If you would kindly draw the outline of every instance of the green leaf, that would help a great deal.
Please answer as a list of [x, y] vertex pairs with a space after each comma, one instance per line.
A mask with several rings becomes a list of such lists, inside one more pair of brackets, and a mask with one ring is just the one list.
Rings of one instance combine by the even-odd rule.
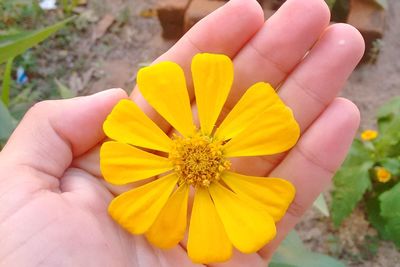
[[395, 243], [398, 248], [400, 248], [400, 205], [399, 207], [400, 199], [400, 183], [396, 183], [398, 184], [392, 188], [384, 193], [379, 197], [380, 202], [381, 215], [386, 221], [385, 229], [388, 234], [389, 239]]
[[379, 109], [377, 113], [377, 120], [389, 117], [394, 116], [399, 112], [400, 112], [400, 96], [398, 96], [393, 98], [382, 106]]
[[392, 157], [400, 155], [400, 116], [397, 116], [392, 119], [384, 123], [383, 129], [380, 129], [380, 135], [377, 140], [376, 138], [375, 145], [377, 153], [380, 157]]
[[371, 151], [367, 148], [363, 142], [357, 139], [355, 140], [354, 140], [347, 156], [343, 164], [342, 163], [342, 168], [353, 167], [360, 166], [367, 161], [372, 161], [372, 156]]
[[273, 256], [269, 265], [269, 267], [344, 267], [345, 265], [339, 261], [329, 256], [323, 254], [312, 252], [305, 248], [302, 242], [296, 233], [292, 230], [281, 244]]
[[400, 172], [400, 159], [396, 158], [385, 158], [381, 160], [380, 159], [379, 164], [385, 168], [393, 175], [397, 176]]
[[329, 217], [329, 210], [327, 204], [323, 195], [324, 194], [320, 194], [316, 200], [314, 201], [313, 206], [323, 214], [324, 216]]
[[9, 105], [10, 100], [9, 96], [10, 94], [11, 76], [11, 72], [14, 59], [15, 58], [9, 58], [7, 62], [5, 71], [4, 72], [2, 87], [2, 100], [5, 106], [8, 107]]
[[380, 132], [385, 132], [385, 130], [388, 124], [389, 123], [398, 115], [396, 114], [400, 114], [400, 96], [393, 98], [382, 106], [379, 109], [377, 113], [377, 117], [379, 129]]
[[336, 0], [325, 0], [325, 1], [331, 10], [332, 10], [332, 9], [336, 2]]
[[399, 96], [392, 99], [386, 103], [379, 109], [377, 114], [379, 131], [379, 137], [375, 142], [377, 154], [381, 157], [394, 157], [400, 155], [400, 116], [397, 115], [400, 113], [400, 96]]
[[4, 141], [8, 139], [9, 135], [10, 136], [16, 125], [16, 121], [14, 119], [10, 114], [8, 110], [4, 105], [2, 101], [0, 101], [0, 141]]
[[378, 198], [379, 197], [370, 197], [366, 202], [366, 209], [368, 220], [371, 224], [378, 232], [381, 238], [385, 240], [389, 239], [385, 226], [387, 223], [385, 219], [381, 216], [380, 211], [380, 202]]
[[62, 84], [58, 79], [56, 79], [54, 80], [57, 86], [58, 91], [61, 97], [61, 98], [66, 99], [71, 98], [76, 96], [76, 94], [75, 93], [71, 91], [71, 89]]
[[30, 33], [30, 32], [11, 32], [5, 34], [1, 34], [0, 37], [0, 44], [8, 42], [14, 41], [23, 37]]
[[28, 33], [18, 38], [12, 38], [8, 41], [0, 43], [0, 64], [7, 61], [9, 58], [14, 57], [22, 53], [26, 50], [32, 47], [46, 39], [51, 35], [59, 30], [65, 26], [65, 24], [69, 22], [75, 18], [70, 16], [70, 18], [43, 29]]
[[369, 169], [374, 166], [374, 161], [371, 159], [370, 152], [363, 144], [360, 140], [355, 140], [353, 143], [349, 153], [342, 167], [336, 174], [333, 179], [334, 185], [334, 189], [332, 193], [331, 215], [335, 225], [339, 226], [342, 222], [353, 210], [356, 205], [361, 199], [366, 191], [371, 185], [369, 174]]
[[332, 16], [332, 21], [339, 22], [345, 22], [348, 16], [349, 12], [349, 0], [336, 0], [334, 5], [331, 10]]

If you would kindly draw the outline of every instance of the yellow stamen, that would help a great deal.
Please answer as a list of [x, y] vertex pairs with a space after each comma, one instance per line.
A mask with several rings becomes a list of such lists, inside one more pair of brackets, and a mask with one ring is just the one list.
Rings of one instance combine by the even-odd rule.
[[378, 135], [378, 132], [374, 130], [366, 130], [361, 133], [361, 139], [365, 141], [370, 141], [376, 139]]
[[169, 158], [172, 162], [174, 166], [174, 170], [179, 178], [179, 183], [185, 183], [197, 187], [208, 187], [211, 183], [220, 179], [220, 176], [223, 171], [230, 169], [230, 162], [224, 158], [222, 150], [223, 143], [220, 141], [214, 140], [208, 136], [203, 135], [199, 132], [190, 137], [185, 138], [174, 135], [172, 148], [169, 154]]
[[386, 183], [386, 182], [390, 181], [390, 180], [392, 176], [390, 172], [386, 169], [383, 167], [376, 167], [375, 169], [377, 180], [382, 183]]

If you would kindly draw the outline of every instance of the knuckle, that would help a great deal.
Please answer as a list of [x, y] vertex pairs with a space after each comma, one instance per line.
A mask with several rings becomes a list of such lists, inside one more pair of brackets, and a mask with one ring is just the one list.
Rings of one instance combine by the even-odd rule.
[[298, 219], [300, 219], [308, 209], [309, 207], [301, 203], [297, 200], [295, 199], [288, 208], [287, 213], [294, 217]]

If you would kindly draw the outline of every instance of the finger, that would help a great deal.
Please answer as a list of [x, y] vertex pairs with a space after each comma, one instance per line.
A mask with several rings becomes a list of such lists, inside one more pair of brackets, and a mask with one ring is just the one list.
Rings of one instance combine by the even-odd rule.
[[66, 168], [70, 166], [73, 158], [81, 155], [89, 150], [104, 138], [102, 127], [103, 122], [115, 104], [121, 99], [127, 97], [126, 93], [121, 89], [111, 89], [91, 96], [81, 97], [65, 100], [44, 101], [37, 104], [28, 111], [11, 137], [1, 153], [0, 157], [6, 161], [9, 166], [14, 166], [18, 165], [32, 168], [45, 174], [56, 177], [61, 177]]
[[343, 87], [345, 83], [363, 55], [364, 51], [364, 41], [360, 33], [353, 27], [347, 24], [336, 24], [327, 28], [321, 39], [304, 60], [287, 79], [279, 91], [280, 96], [285, 103], [291, 107], [300, 126], [303, 132], [329, 104], [336, 96]]
[[244, 47], [236, 57], [234, 61], [235, 69], [235, 75], [240, 78], [236, 79], [226, 106], [231, 107], [236, 103], [245, 90], [255, 83], [260, 81], [264, 81], [270, 83], [274, 87], [278, 86], [302, 59], [308, 50], [312, 47], [329, 23], [330, 13], [326, 3], [322, 0], [311, 0], [307, 1], [291, 0], [285, 3], [272, 17], [268, 19], [264, 25], [257, 33]]
[[342, 98], [337, 98], [305, 133], [301, 138], [298, 143], [278, 166], [274, 169], [270, 175], [272, 177], [282, 177], [292, 182], [297, 190], [295, 198], [284, 217], [277, 225], [277, 235], [275, 239], [260, 251], [260, 255], [269, 259], [274, 251], [286, 235], [300, 219], [303, 214], [312, 204], [317, 197], [329, 184], [334, 173], [339, 167], [343, 161], [351, 144], [359, 125], [360, 117], [357, 107], [351, 102]]
[[[173, 61], [177, 63], [184, 69], [186, 78], [189, 84], [191, 76], [190, 69], [190, 64], [193, 56], [198, 53], [203, 51], [226, 54], [231, 57], [234, 57], [245, 43], [262, 27], [264, 21], [263, 12], [258, 3], [254, 0], [232, 0], [200, 21], [175, 44], [172, 48], [155, 60], [155, 62], [166, 61]], [[131, 96], [132, 98], [150, 118], [158, 124], [164, 131], [169, 132], [170, 126], [147, 102], [136, 87]], [[86, 169], [96, 176], [101, 177], [99, 167], [98, 150], [76, 160], [74, 166]]]
[[[317, 43], [303, 61], [291, 74], [286, 80], [279, 91], [279, 94], [282, 99], [293, 111], [295, 117], [299, 124], [302, 131], [308, 128], [309, 126], [325, 109], [340, 91], [351, 73], [354, 69], [364, 53], [364, 42], [359, 32], [351, 26], [346, 24], [337, 24], [331, 26], [326, 30]], [[235, 166], [239, 172], [247, 172], [248, 167], [248, 163], [251, 159], [252, 163], [251, 175], [263, 176], [268, 174], [273, 167], [282, 160], [284, 154], [281, 155], [235, 160]]]
[[[197, 53], [204, 52], [221, 53], [233, 58], [248, 40], [262, 27], [264, 19], [262, 10], [259, 4], [254, 0], [232, 0], [203, 19], [198, 23], [188, 32], [169, 50], [164, 54], [154, 61], [156, 62], [163, 61], [173, 61], [180, 65], [184, 70], [187, 81], [190, 96], [193, 97], [193, 91], [191, 88], [191, 77], [190, 66], [192, 58]], [[166, 133], [170, 128], [169, 124], [157, 114], [155, 110], [149, 106], [137, 88], [134, 89], [132, 96], [134, 100], [150, 118], [154, 120]]]

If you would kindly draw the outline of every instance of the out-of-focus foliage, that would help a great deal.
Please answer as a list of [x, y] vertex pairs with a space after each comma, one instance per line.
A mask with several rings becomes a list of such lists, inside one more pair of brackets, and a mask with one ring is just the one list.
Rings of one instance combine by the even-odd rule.
[[[371, 2], [378, 5], [382, 8], [386, 8], [385, 9], [388, 7], [387, 0], [363, 0], [366, 2]], [[336, 0], [325, 0], [325, 1], [332, 10], [333, 7], [336, 3], [337, 2], [341, 4], [343, 4], [345, 2], [349, 3], [349, 0], [344, 1]]]
[[40, 16], [43, 12], [38, 3], [38, 0], [0, 0], [0, 30], [8, 30], [12, 29], [18, 25], [25, 24], [29, 29], [34, 29]]
[[8, 138], [12, 132], [16, 124], [14, 119], [13, 118], [10, 114], [8, 110], [3, 103], [3, 102], [0, 101], [0, 144], [8, 139]]
[[337, 0], [325, 0], [325, 1], [328, 5], [330, 9], [332, 9], [336, 1]]
[[2, 40], [0, 44], [0, 64], [3, 63], [9, 59], [14, 57], [22, 53], [28, 49], [36, 45], [46, 39], [53, 34], [65, 26], [65, 24], [71, 21], [75, 17], [72, 17], [58, 23], [37, 31], [14, 34], [8, 37], [3, 35]]
[[269, 265], [271, 267], [315, 267], [344, 267], [345, 265], [339, 261], [333, 258], [326, 255], [309, 251], [303, 244], [296, 232], [292, 231], [287, 236], [273, 256], [271, 261]]
[[0, 118], [0, 143], [5, 141], [8, 138], [15, 126], [15, 119], [10, 114], [8, 108], [9, 104], [13, 101], [10, 97], [10, 89], [12, 81], [11, 71], [14, 58], [34, 46], [43, 41], [62, 28], [74, 18], [72, 17], [40, 30], [29, 32], [20, 32], [0, 35], [0, 64], [6, 62], [7, 62], [3, 76], [2, 82], [1, 93]]
[[14, 57], [10, 57], [7, 62], [6, 67], [4, 72], [2, 88], [2, 96], [1, 98], [5, 106], [8, 106], [9, 104], [9, 95], [11, 80], [11, 72], [12, 66], [14, 59]]
[[335, 225], [339, 226], [343, 220], [351, 213], [354, 208], [360, 201], [364, 202], [369, 222], [378, 230], [381, 238], [391, 240], [400, 248], [400, 144], [400, 97], [396, 97], [380, 108], [377, 114], [378, 134], [377, 138], [360, 140], [355, 140], [347, 157], [342, 167], [337, 173], [334, 178], [334, 189], [332, 196], [331, 214]]
[[324, 216], [329, 217], [329, 210], [325, 199], [323, 194], [320, 194], [313, 204], [314, 208], [315, 208], [321, 212]]
[[[350, 8], [350, 0], [325, 0], [325, 1], [331, 10], [332, 14], [332, 17], [333, 21], [341, 22], [345, 22]], [[370, 2], [375, 4], [381, 8], [386, 9], [388, 8], [387, 0], [362, 0], [360, 1]]]

